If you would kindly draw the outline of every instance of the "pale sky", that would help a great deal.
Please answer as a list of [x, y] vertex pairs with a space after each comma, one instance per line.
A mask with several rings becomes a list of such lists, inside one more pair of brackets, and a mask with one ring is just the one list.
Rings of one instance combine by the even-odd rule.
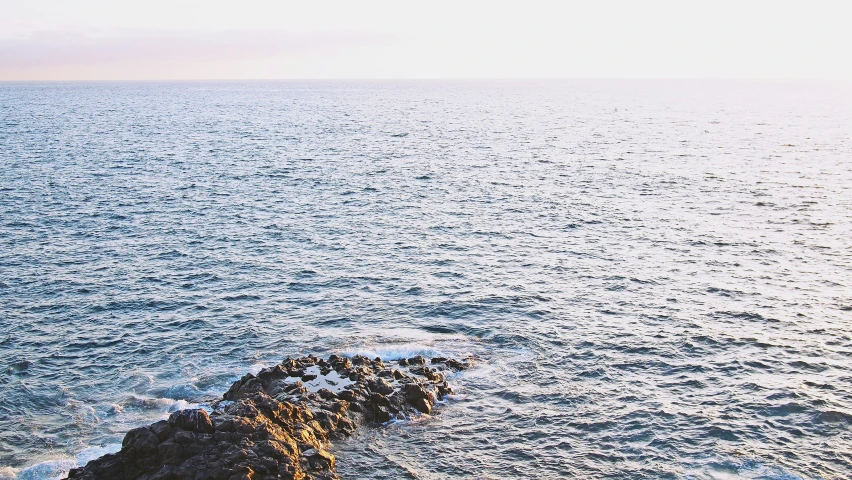
[[808, 78], [852, 79], [852, 1], [718, 1], [608, 0], [566, 1], [487, 1], [251, 0], [235, 1], [143, 0], [0, 0], [0, 80], [85, 80], [371, 78], [579, 78], [617, 77]]

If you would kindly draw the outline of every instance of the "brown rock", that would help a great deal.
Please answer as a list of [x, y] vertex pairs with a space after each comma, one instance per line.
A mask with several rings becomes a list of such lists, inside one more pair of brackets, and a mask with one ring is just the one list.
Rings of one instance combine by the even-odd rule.
[[[267, 480], [336, 480], [335, 458], [323, 448], [330, 440], [354, 432], [359, 424], [371, 421], [386, 423], [397, 414], [432, 413], [436, 393], [441, 396], [452, 392], [440, 373], [425, 366], [425, 359], [420, 356], [400, 360], [400, 365], [417, 365], [408, 375], [397, 370], [386, 370], [381, 360], [357, 356], [351, 359], [333, 355], [326, 361], [312, 356], [286, 360], [279, 365], [261, 370], [257, 375], [247, 374], [233, 384], [223, 396], [227, 403], [220, 403], [212, 414], [202, 409], [185, 410], [173, 413], [168, 420], [128, 431], [118, 453], [103, 456], [69, 472], [68, 478], [83, 480], [113, 479], [118, 480], [234, 480], [238, 479]], [[311, 394], [297, 378], [305, 377], [304, 368], [311, 365], [321, 365], [321, 372], [333, 368], [344, 376], [350, 375], [358, 384], [336, 393], [326, 389]], [[441, 359], [449, 367], [454, 369], [467, 368], [467, 363]]]

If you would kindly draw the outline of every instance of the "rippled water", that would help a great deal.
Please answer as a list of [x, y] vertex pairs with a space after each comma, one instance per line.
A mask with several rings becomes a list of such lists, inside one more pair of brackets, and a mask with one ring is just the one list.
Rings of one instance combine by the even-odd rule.
[[575, 82], [405, 83], [0, 84], [0, 477], [45, 478], [114, 448], [128, 429], [221, 394], [236, 376], [297, 353], [478, 354], [479, 366], [454, 378], [458, 393], [433, 416], [364, 433], [335, 447], [344, 478], [848, 478], [852, 471], [852, 85], [830, 83], [579, 81]]

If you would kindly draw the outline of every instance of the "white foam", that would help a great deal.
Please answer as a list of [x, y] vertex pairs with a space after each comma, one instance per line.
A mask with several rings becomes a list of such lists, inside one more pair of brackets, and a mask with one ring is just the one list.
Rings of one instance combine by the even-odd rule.
[[16, 478], [18, 470], [14, 468], [10, 467], [0, 467], [0, 480], [12, 480]]
[[105, 454], [117, 452], [121, 448], [121, 444], [107, 444], [109, 445], [90, 447], [81, 451], [73, 458], [61, 458], [52, 460], [44, 461], [23, 469], [17, 469], [9, 467], [0, 467], [0, 480], [57, 480], [65, 477], [70, 469], [83, 466], [90, 461]]
[[198, 387], [192, 384], [177, 384], [169, 387], [163, 395], [168, 398], [178, 399], [185, 398], [197, 398], [203, 394]]
[[114, 443], [101, 446], [90, 447], [83, 450], [76, 455], [76, 460], [77, 466], [82, 466], [89, 462], [106, 454], [118, 452], [121, 448], [121, 443]]
[[431, 346], [425, 345], [421, 343], [406, 343], [404, 344], [392, 344], [385, 346], [369, 348], [358, 348], [348, 349], [341, 352], [342, 355], [350, 357], [357, 355], [361, 355], [371, 359], [378, 357], [384, 360], [397, 360], [405, 358], [410, 358], [419, 355], [428, 358], [447, 355], [446, 353], [437, 350]]
[[691, 470], [684, 475], [685, 480], [798, 480], [803, 480], [803, 477], [788, 472], [781, 467], [773, 465], [769, 465], [753, 460], [746, 460], [738, 463], [728, 462], [711, 465], [702, 469]]
[[[144, 409], [155, 409], [163, 411], [165, 413], [170, 413], [178, 410], [190, 408], [199, 408], [199, 404], [190, 402], [186, 400], [163, 397], [134, 397], [129, 404], [135, 407], [140, 407]], [[128, 405], [124, 405], [124, 409], [126, 409]]]
[[317, 375], [317, 378], [303, 383], [306, 388], [311, 392], [316, 392], [321, 389], [325, 388], [335, 393], [339, 393], [347, 386], [354, 384], [348, 377], [341, 377], [336, 371], [332, 370], [326, 375], [322, 375], [319, 366], [312, 366], [305, 369], [305, 373], [309, 375]]
[[[272, 362], [266, 363], [260, 362], [256, 362], [249, 367], [249, 372], [253, 375], [257, 375], [260, 371], [269, 366], [269, 363], [275, 364]], [[235, 379], [236, 380], [242, 377], [238, 376], [237, 376], [233, 378]]]

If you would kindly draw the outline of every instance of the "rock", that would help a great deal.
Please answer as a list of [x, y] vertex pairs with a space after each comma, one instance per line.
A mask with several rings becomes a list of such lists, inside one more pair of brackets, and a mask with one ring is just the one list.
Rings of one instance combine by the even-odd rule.
[[388, 398], [384, 395], [380, 393], [373, 393], [370, 397], [370, 401], [373, 405], [380, 406], [390, 406], [390, 402]]
[[337, 394], [325, 388], [322, 388], [316, 392], [318, 395], [325, 400], [334, 400], [338, 398]]
[[383, 423], [391, 420], [392, 416], [388, 408], [384, 406], [376, 408], [375, 417], [377, 422]]
[[303, 456], [308, 459], [310, 470], [330, 470], [334, 468], [335, 462], [335, 457], [330, 453], [321, 449], [313, 449], [303, 452]]
[[416, 409], [423, 413], [427, 414], [431, 414], [432, 410], [432, 404], [425, 398], [417, 398], [412, 403]]
[[421, 385], [417, 384], [405, 384], [402, 390], [406, 396], [409, 400], [413, 400], [427, 397], [427, 393]]
[[446, 381], [445, 381], [441, 384], [437, 385], [436, 389], [437, 391], [437, 397], [440, 399], [449, 394], [454, 394], [453, 390], [449, 387]]
[[214, 428], [211, 419], [205, 410], [199, 409], [177, 411], [171, 414], [168, 420], [169, 425], [186, 430], [204, 433], [213, 433]]
[[153, 424], [149, 427], [152, 431], [158, 438], [161, 441], [168, 437], [171, 427], [167, 420], [162, 420]]
[[387, 381], [382, 378], [377, 378], [375, 379], [370, 379], [366, 382], [368, 387], [371, 391], [379, 393], [385, 395], [392, 393], [394, 389]]
[[[398, 415], [405, 417], [417, 413], [432, 414], [435, 400], [452, 391], [438, 371], [424, 366], [426, 360], [420, 356], [400, 360], [400, 364], [419, 366], [407, 374], [395, 369], [387, 370], [381, 360], [358, 356], [353, 359], [332, 355], [326, 360], [311, 356], [286, 360], [279, 365], [261, 370], [257, 375], [247, 374], [232, 385], [211, 414], [202, 409], [183, 410], [174, 413], [166, 420], [128, 431], [118, 453], [105, 455], [69, 472], [68, 478], [83, 480], [113, 479], [118, 480], [234, 480], [238, 479], [265, 480], [339, 480], [335, 471], [336, 459], [324, 448], [330, 440], [351, 434], [360, 425], [372, 422], [386, 423]], [[312, 393], [299, 380], [314, 380], [318, 376], [305, 374], [305, 367], [318, 364], [323, 377], [333, 368], [342, 377], [350, 377], [355, 382], [336, 393], [324, 388]], [[448, 359], [443, 361], [450, 369], [467, 368], [467, 364]]]
[[339, 399], [351, 402], [355, 399], [355, 395], [353, 391], [349, 390], [343, 390], [336, 395]]
[[450, 359], [445, 362], [446, 366], [456, 371], [465, 370], [470, 367], [467, 365], [469, 364], [463, 363], [453, 359]]
[[149, 455], [156, 452], [160, 441], [154, 432], [149, 427], [141, 427], [129, 431], [122, 443], [122, 449], [127, 451], [128, 458], [144, 458]]
[[345, 401], [335, 401], [329, 405], [329, 410], [340, 415], [344, 414], [349, 407], [350, 403], [344, 400]]
[[359, 355], [354, 355], [351, 359], [353, 365], [358, 366], [365, 365], [369, 365], [372, 363], [371, 362], [367, 357]]
[[442, 374], [436, 370], [432, 369], [428, 367], [423, 367], [423, 374], [428, 380], [439, 383], [443, 381], [444, 378]]

